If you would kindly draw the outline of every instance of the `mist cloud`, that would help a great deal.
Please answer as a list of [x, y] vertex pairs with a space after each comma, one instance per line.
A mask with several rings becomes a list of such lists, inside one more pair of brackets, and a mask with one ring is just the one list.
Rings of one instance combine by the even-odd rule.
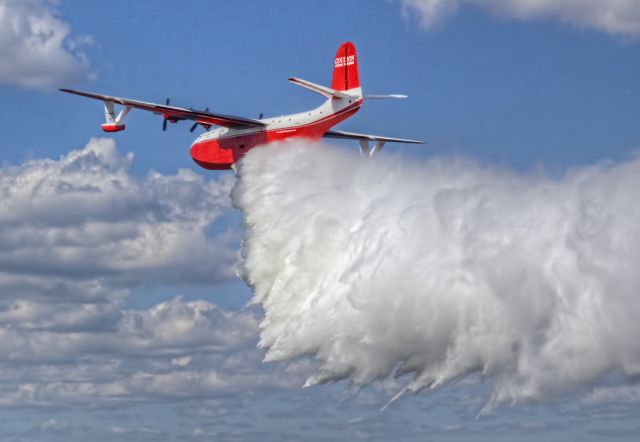
[[551, 399], [588, 388], [611, 372], [634, 380], [640, 375], [640, 279], [636, 270], [640, 257], [640, 212], [635, 191], [640, 187], [640, 160], [600, 164], [570, 171], [557, 180], [541, 174], [521, 174], [460, 159], [434, 159], [416, 163], [383, 156], [368, 162], [349, 152], [328, 146], [288, 143], [252, 151], [243, 161], [232, 201], [244, 213], [243, 276], [255, 291], [254, 302], [262, 304], [266, 315], [261, 324], [260, 345], [267, 350], [267, 361], [279, 361], [310, 353], [318, 360], [317, 372], [307, 380], [307, 385], [346, 379], [358, 386], [401, 374], [409, 392], [441, 387], [473, 374], [494, 385], [489, 404]]
[[425, 29], [430, 29], [442, 23], [459, 9], [463, 7], [470, 6], [488, 10], [498, 16], [519, 20], [526, 20], [550, 18], [563, 23], [585, 28], [591, 28], [610, 33], [637, 37], [640, 33], [640, 3], [634, 0], [618, 0], [612, 1], [590, 0], [565, 0], [561, 1], [551, 0], [400, 0], [405, 13], [411, 13], [416, 15], [421, 26]]

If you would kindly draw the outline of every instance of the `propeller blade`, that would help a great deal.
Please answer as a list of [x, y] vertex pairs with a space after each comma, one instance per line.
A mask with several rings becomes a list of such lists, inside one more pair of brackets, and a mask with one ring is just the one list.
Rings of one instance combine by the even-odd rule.
[[260, 112], [259, 117], [258, 119], [262, 119], [263, 117], [263, 113], [261, 113]]
[[[165, 114], [162, 126], [162, 130], [165, 131], [166, 131], [167, 127], [167, 119]], [[170, 100], [167, 96], [166, 101], [166, 105], [168, 106], [170, 102]]]
[[[190, 129], [190, 132], [193, 132], [200, 123], [197, 122], [193, 124]], [[207, 108], [204, 111], [205, 113], [209, 111], [209, 107], [205, 107]], [[206, 131], [210, 126], [207, 126], [203, 125]]]

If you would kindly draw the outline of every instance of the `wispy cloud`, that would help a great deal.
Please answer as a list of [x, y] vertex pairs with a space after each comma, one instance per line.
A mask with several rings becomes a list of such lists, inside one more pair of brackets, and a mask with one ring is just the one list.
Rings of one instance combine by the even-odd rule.
[[63, 85], [91, 79], [94, 75], [90, 63], [85, 54], [81, 51], [81, 47], [91, 42], [91, 37], [85, 36], [70, 38], [70, 26], [56, 16], [55, 8], [56, 0], [0, 0], [0, 83], [19, 86], [24, 88], [44, 90]]
[[400, 0], [405, 13], [416, 15], [421, 26], [426, 29], [430, 29], [442, 23], [459, 9], [463, 7], [470, 6], [487, 10], [497, 15], [511, 19], [521, 20], [544, 19], [553, 19], [569, 25], [600, 30], [608, 33], [632, 36], [636, 37], [640, 35], [640, 3], [635, 0], [614, 0], [610, 1], [592, 0], [567, 0], [563, 1], [549, 0]]

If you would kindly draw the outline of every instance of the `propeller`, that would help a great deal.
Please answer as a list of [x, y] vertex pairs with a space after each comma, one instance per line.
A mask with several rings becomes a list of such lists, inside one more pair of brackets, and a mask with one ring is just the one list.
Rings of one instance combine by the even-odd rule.
[[[199, 122], [195, 122], [190, 129], [190, 132], [193, 132], [200, 123]], [[205, 113], [209, 111], [209, 110], [208, 106], [204, 111]], [[204, 125], [202, 126], [206, 128], [204, 129], [208, 129], [208, 127]]]
[[[167, 120], [166, 115], [163, 121], [162, 128], [163, 131], [166, 131], [167, 127]], [[166, 98], [166, 104], [168, 107], [170, 103], [170, 99], [168, 98]]]

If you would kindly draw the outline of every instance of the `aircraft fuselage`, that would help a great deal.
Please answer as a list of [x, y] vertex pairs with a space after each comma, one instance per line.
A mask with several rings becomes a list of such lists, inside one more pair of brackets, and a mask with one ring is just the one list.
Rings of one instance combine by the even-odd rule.
[[237, 129], [221, 127], [207, 132], [198, 137], [190, 147], [190, 154], [193, 160], [201, 167], [211, 170], [227, 170], [250, 150], [255, 147], [273, 142], [295, 137], [316, 140], [322, 137], [328, 129], [356, 113], [362, 103], [360, 88], [350, 91], [355, 97], [351, 99], [337, 98], [328, 99], [319, 107], [310, 111], [259, 120], [267, 125], [263, 127]]

